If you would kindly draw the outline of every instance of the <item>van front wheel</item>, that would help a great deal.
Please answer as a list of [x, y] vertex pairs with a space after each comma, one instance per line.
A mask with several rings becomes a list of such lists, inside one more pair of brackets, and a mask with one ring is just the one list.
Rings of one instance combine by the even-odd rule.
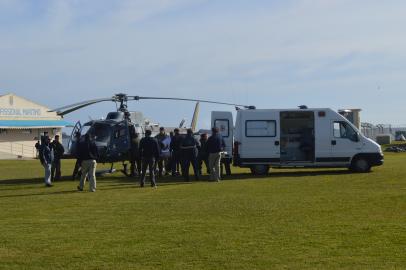
[[370, 163], [369, 162], [366, 158], [361, 157], [357, 157], [352, 163], [350, 169], [355, 172], [361, 173], [365, 173], [370, 171], [371, 167]]
[[254, 165], [250, 167], [251, 173], [255, 175], [267, 175], [269, 171], [269, 166], [267, 165]]

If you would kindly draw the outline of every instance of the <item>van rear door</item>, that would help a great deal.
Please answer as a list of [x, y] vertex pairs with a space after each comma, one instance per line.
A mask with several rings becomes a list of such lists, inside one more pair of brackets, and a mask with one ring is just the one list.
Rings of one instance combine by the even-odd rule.
[[212, 111], [211, 116], [211, 123], [212, 127], [217, 127], [225, 142], [226, 147], [225, 148], [226, 153], [226, 157], [230, 158], [232, 157], [233, 145], [233, 138], [234, 134], [233, 133], [234, 130], [233, 125], [233, 116], [231, 112], [221, 111]]
[[255, 110], [251, 111], [247, 110], [242, 112], [238, 124], [236, 123], [237, 132], [241, 132], [239, 139], [239, 150], [242, 165], [250, 165], [280, 163], [280, 148], [279, 115], [279, 111], [268, 110], [264, 111]]

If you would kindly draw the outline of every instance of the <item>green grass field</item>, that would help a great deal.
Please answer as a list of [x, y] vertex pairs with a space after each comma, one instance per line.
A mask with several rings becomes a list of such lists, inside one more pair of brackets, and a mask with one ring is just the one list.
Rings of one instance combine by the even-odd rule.
[[[203, 181], [186, 183], [178, 179], [167, 179], [156, 189], [138, 187], [137, 180], [126, 178], [119, 174], [98, 179], [98, 189], [96, 193], [76, 191], [77, 182], [67, 179], [57, 183], [51, 188], [45, 188], [41, 179], [42, 171], [38, 161], [0, 161], [0, 269], [256, 269], [406, 269], [406, 154], [386, 154], [385, 166], [375, 168], [369, 174], [351, 174], [346, 169], [288, 170], [274, 169], [269, 176], [260, 178], [251, 177], [247, 170], [234, 169], [234, 176], [219, 183]], [[72, 169], [73, 161], [64, 161], [64, 174], [69, 175]]]

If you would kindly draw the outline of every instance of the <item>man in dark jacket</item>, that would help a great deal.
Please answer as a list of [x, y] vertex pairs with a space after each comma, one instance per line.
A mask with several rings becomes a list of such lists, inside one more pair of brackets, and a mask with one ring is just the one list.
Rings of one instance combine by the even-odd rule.
[[208, 150], [209, 154], [209, 163], [211, 175], [211, 180], [214, 181], [220, 181], [220, 170], [221, 152], [224, 150], [225, 144], [224, 140], [219, 132], [219, 129], [213, 126], [212, 130], [212, 134], [208, 140], [207, 145]]
[[188, 128], [186, 137], [182, 140], [181, 147], [182, 154], [183, 160], [183, 177], [184, 177], [186, 181], [190, 181], [189, 176], [189, 169], [190, 165], [192, 165], [194, 172], [196, 181], [197, 180], [199, 180], [199, 174], [197, 162], [197, 158], [199, 143], [193, 136], [193, 132], [190, 128], [189, 130]]
[[156, 139], [151, 137], [151, 130], [146, 130], [145, 137], [141, 139], [140, 144], [139, 150], [142, 163], [142, 172], [140, 182], [140, 187], [144, 187], [145, 183], [145, 179], [147, 168], [149, 169], [151, 187], [156, 187], [155, 175], [156, 163], [160, 156], [160, 151], [158, 143]]
[[141, 174], [141, 161], [139, 151], [140, 140], [139, 135], [140, 134], [135, 131], [135, 128], [133, 128], [130, 133], [131, 139], [130, 158], [130, 176], [135, 176], [137, 171], [137, 175], [140, 176]]
[[181, 134], [180, 136], [179, 129], [175, 127], [174, 131], [174, 135], [171, 139], [170, 149], [171, 153], [172, 176], [176, 176], [179, 175], [179, 166], [181, 166], [182, 168], [181, 162], [182, 158], [181, 149], [181, 145], [183, 138]]
[[99, 155], [97, 147], [91, 135], [87, 134], [86, 133], [84, 141], [79, 143], [79, 159], [81, 160], [81, 164], [82, 172], [80, 182], [78, 189], [79, 191], [83, 191], [84, 186], [87, 176], [89, 179], [89, 189], [92, 193], [96, 191], [96, 175], [95, 175], [97, 163], [96, 161]]
[[65, 150], [63, 146], [60, 142], [60, 136], [56, 135], [51, 145], [52, 148], [54, 153], [54, 159], [52, 164], [51, 173], [51, 181], [60, 180], [61, 176], [61, 160], [63, 156]]
[[207, 147], [207, 143], [208, 137], [206, 133], [202, 134], [201, 134], [199, 142], [200, 142], [200, 146], [198, 149], [198, 162], [199, 174], [202, 175], [202, 168], [203, 162], [205, 163], [208, 175], [209, 173], [210, 175], [209, 164], [209, 155]]
[[46, 188], [47, 187], [52, 187], [51, 178], [51, 170], [53, 159], [53, 153], [52, 148], [50, 144], [50, 139], [49, 137], [44, 135], [41, 139], [41, 144], [39, 152], [39, 156], [41, 163], [45, 170], [45, 177], [44, 179]]

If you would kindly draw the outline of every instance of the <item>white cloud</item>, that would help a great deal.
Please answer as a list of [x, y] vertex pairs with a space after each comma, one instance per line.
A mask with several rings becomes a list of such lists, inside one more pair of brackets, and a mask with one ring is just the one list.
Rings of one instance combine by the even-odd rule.
[[129, 0], [119, 1], [119, 4], [117, 8], [114, 12], [111, 17], [113, 22], [121, 24], [131, 24], [142, 21], [151, 17], [155, 16], [169, 12], [175, 11], [182, 8], [193, 5], [197, 3], [202, 2], [202, 0], [135, 0], [137, 1]]
[[[342, 107], [343, 103], [360, 102], [368, 110], [373, 110], [381, 97], [364, 95], [378, 82], [387, 85], [384, 89], [390, 94], [399, 94], [406, 80], [400, 75], [405, 68], [406, 49], [406, 37], [402, 34], [406, 19], [403, 13], [406, 6], [402, 1], [354, 1], [344, 0], [318, 1], [300, 0], [274, 6], [254, 0], [248, 4], [207, 1], [166, 0], [146, 1], [65, 1], [49, 1], [43, 14], [37, 14], [22, 27], [18, 22], [0, 25], [0, 54], [2, 61], [0, 65], [0, 87], [20, 91], [25, 95], [32, 95], [29, 89], [36, 89], [38, 93], [47, 93], [46, 102], [54, 106], [96, 96], [107, 96], [118, 90], [139, 91], [144, 94], [190, 96], [246, 102], [267, 106], [292, 106], [300, 101], [323, 105]], [[0, 0], [0, 8], [22, 14], [29, 7], [22, 2]], [[279, 93], [288, 91], [303, 96], [286, 98]], [[338, 93], [333, 100], [323, 93], [323, 89]], [[63, 101], [56, 98], [66, 91], [72, 92]], [[389, 118], [385, 116], [390, 121], [403, 121]], [[347, 102], [350, 95], [353, 101]], [[395, 109], [386, 106], [388, 111]], [[164, 117], [174, 116], [175, 112]]]

